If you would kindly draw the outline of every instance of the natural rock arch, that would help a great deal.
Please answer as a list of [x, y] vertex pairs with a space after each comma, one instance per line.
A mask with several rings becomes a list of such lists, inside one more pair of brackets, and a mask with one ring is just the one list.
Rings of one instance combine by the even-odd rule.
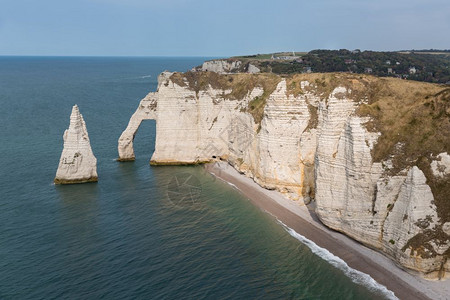
[[137, 109], [131, 118], [126, 129], [124, 130], [119, 139], [118, 144], [118, 150], [119, 156], [118, 161], [134, 161], [135, 157], [133, 145], [133, 141], [141, 123], [144, 120], [156, 120], [157, 94], [152, 92], [142, 99]]

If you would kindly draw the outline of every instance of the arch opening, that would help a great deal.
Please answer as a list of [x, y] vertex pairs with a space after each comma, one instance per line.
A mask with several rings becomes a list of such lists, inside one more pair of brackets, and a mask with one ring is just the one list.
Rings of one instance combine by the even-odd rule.
[[145, 158], [147, 162], [150, 160], [155, 150], [156, 134], [156, 120], [143, 120], [135, 134], [134, 139], [134, 147], [135, 157], [138, 159]]

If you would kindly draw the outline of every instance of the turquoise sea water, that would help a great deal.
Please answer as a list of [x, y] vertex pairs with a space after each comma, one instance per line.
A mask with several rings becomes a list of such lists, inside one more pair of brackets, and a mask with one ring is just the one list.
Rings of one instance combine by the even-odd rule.
[[[206, 58], [72, 58], [0, 57], [0, 168], [0, 299], [306, 299], [379, 299], [382, 295], [354, 282], [344, 272], [325, 261], [292, 236], [274, 219], [254, 206], [228, 184], [215, 180], [200, 167], [151, 167], [148, 163], [154, 147], [155, 121], [144, 121], [135, 140], [136, 161], [131, 163], [117, 163], [117, 140], [140, 101], [148, 92], [156, 89], [157, 76], [162, 70], [185, 71], [201, 63]], [[68, 126], [71, 107], [78, 104], [86, 122], [93, 150], [98, 160], [99, 183], [56, 187], [52, 184], [63, 145], [62, 134]], [[171, 191], [174, 178], [192, 177], [196, 186], [195, 203], [177, 206]]]

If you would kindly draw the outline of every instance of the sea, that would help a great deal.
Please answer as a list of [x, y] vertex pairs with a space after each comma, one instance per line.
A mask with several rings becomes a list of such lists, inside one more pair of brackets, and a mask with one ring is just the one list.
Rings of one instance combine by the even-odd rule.
[[[135, 140], [136, 161], [123, 163], [117, 162], [117, 141], [140, 101], [148, 93], [157, 89], [157, 75], [163, 71], [186, 71], [208, 59], [204, 57], [0, 57], [0, 299], [375, 299], [392, 298], [393, 294], [364, 274], [350, 268], [344, 262], [287, 227], [273, 217], [254, 206], [234, 187], [213, 177], [200, 166], [150, 166], [149, 161], [155, 146], [155, 121], [143, 121]], [[93, 151], [98, 161], [99, 183], [55, 186], [53, 182], [63, 146], [63, 132], [69, 125], [69, 118], [73, 104], [78, 105], [86, 123]]]

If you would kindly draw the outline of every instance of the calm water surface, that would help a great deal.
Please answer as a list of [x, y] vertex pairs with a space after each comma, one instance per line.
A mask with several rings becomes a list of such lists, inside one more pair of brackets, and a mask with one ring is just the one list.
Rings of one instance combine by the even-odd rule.
[[[154, 147], [155, 121], [144, 122], [136, 138], [135, 146], [137, 161], [130, 163], [117, 163], [117, 140], [139, 102], [148, 92], [156, 90], [157, 76], [163, 70], [184, 71], [203, 62], [206, 58], [72, 58], [0, 57], [0, 168], [0, 299], [234, 299], [238, 298], [277, 299], [376, 299], [381, 297], [360, 284], [355, 284], [341, 271], [315, 255], [304, 245], [292, 237], [271, 217], [253, 206], [231, 186], [215, 180], [199, 167], [151, 167], [148, 163]], [[86, 122], [93, 150], [98, 160], [99, 183], [56, 187], [52, 184], [63, 145], [62, 134], [68, 126], [71, 107], [78, 104]], [[174, 176], [193, 175], [199, 186], [193, 205], [175, 206], [167, 191]]]

